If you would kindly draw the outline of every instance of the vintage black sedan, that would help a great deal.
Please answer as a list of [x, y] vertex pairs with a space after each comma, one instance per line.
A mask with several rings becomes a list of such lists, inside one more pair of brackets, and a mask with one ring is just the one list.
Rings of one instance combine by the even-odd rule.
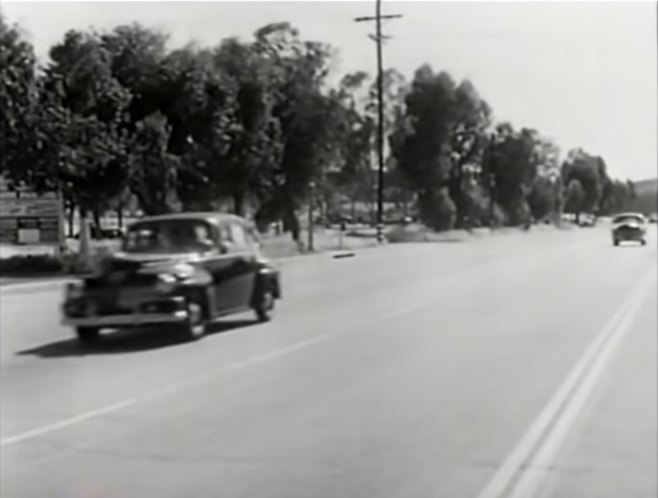
[[179, 213], [145, 218], [131, 225], [123, 239], [121, 250], [107, 257], [95, 274], [67, 286], [63, 309], [63, 323], [75, 328], [79, 340], [85, 343], [97, 342], [103, 328], [113, 329], [149, 325], [173, 325], [187, 340], [195, 340], [203, 336], [209, 324], [218, 317], [253, 309], [259, 321], [269, 321], [276, 300], [281, 298], [279, 271], [261, 256], [257, 233], [246, 220], [233, 215], [213, 213]]
[[624, 213], [615, 216], [612, 220], [612, 232], [613, 244], [616, 246], [625, 241], [631, 241], [638, 242], [644, 246], [646, 243], [646, 218], [640, 213]]

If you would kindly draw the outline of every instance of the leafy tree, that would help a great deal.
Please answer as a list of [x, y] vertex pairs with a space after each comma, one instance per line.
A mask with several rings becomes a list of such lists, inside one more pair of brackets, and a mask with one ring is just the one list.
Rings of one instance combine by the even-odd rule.
[[527, 198], [536, 177], [541, 158], [539, 151], [541, 140], [539, 135], [535, 130], [525, 129], [516, 132], [510, 124], [502, 124], [497, 127], [488, 163], [485, 168], [485, 178], [490, 174], [494, 177], [494, 197], [496, 202], [504, 210], [509, 221], [512, 225], [516, 225], [527, 219], [530, 213]]
[[466, 184], [467, 168], [481, 164], [484, 151], [488, 144], [488, 138], [486, 132], [491, 123], [491, 108], [479, 95], [472, 83], [466, 79], [456, 88], [456, 117], [451, 134], [450, 142], [452, 165], [449, 180], [449, 191], [457, 209], [457, 225], [462, 226], [475, 201], [472, 190], [469, 192]]
[[585, 197], [585, 193], [580, 181], [576, 179], [572, 179], [569, 183], [567, 188], [564, 208], [564, 212], [576, 215], [576, 222], [578, 222], [580, 214], [582, 211], [583, 204]]
[[[214, 66], [212, 52], [189, 46], [170, 52], [166, 50], [168, 35], [136, 24], [119, 26], [101, 37], [103, 46], [111, 56], [112, 73], [121, 84], [130, 90], [133, 96], [129, 108], [129, 119], [126, 125], [132, 137], [130, 145], [137, 148], [131, 152], [133, 171], [131, 185], [140, 200], [147, 203], [145, 212], [158, 212], [168, 209], [162, 203], [175, 196], [174, 192], [159, 192], [152, 195], [145, 191], [144, 179], [158, 179], [156, 185], [175, 190], [184, 207], [194, 209], [210, 209], [219, 195], [219, 185], [225, 186], [220, 177], [223, 163], [217, 156], [223, 158], [228, 145], [227, 127], [229, 122], [227, 115], [230, 109], [226, 79], [221, 77]], [[142, 169], [147, 167], [153, 170], [146, 172]]]
[[[123, 116], [131, 98], [130, 93], [112, 76], [109, 55], [102, 47], [96, 35], [72, 31], [66, 34], [63, 42], [53, 47], [50, 54], [52, 61], [45, 74], [46, 87], [57, 92], [47, 97], [52, 119], [61, 134], [60, 165], [60, 177], [63, 183], [70, 185], [74, 197], [81, 208], [97, 211], [122, 190], [125, 171], [120, 171], [124, 166], [124, 138], [120, 132]], [[110, 177], [118, 181], [107, 183]]]
[[404, 118], [397, 117], [395, 129], [390, 138], [396, 164], [410, 188], [418, 194], [422, 218], [431, 225], [442, 226], [447, 224], [440, 220], [431, 220], [437, 214], [426, 211], [435, 203], [422, 197], [436, 198], [440, 189], [447, 187], [455, 209], [455, 223], [461, 227], [467, 217], [473, 217], [484, 199], [478, 198], [483, 192], [472, 187], [479, 176], [484, 153], [488, 146], [486, 131], [491, 122], [491, 108], [480, 96], [472, 83], [466, 80], [458, 84], [445, 72], [435, 74], [430, 66], [423, 66], [416, 73], [410, 88], [406, 92]]
[[302, 41], [296, 30], [286, 23], [267, 25], [256, 32], [255, 49], [274, 65], [277, 75], [274, 85], [275, 100], [272, 112], [280, 127], [282, 146], [279, 164], [275, 168], [266, 201], [262, 205], [257, 216], [261, 219], [282, 217], [287, 230], [291, 231], [293, 238], [299, 241], [300, 227], [297, 212], [303, 199], [309, 200], [311, 183], [323, 178], [326, 167], [334, 161], [338, 153], [335, 130], [341, 111], [335, 99], [323, 94], [321, 90], [328, 72], [333, 52], [329, 46], [315, 42]]
[[167, 54], [168, 35], [164, 33], [147, 28], [137, 23], [122, 25], [100, 36], [100, 44], [110, 57], [110, 66], [113, 77], [125, 88], [129, 90], [132, 97], [128, 107], [130, 128], [132, 132], [138, 123], [146, 117], [157, 112], [165, 112], [172, 104], [170, 90], [164, 69], [164, 65]]
[[570, 151], [568, 159], [563, 166], [563, 170], [562, 174], [566, 182], [569, 182], [573, 179], [577, 179], [582, 187], [584, 195], [581, 208], [582, 212], [594, 213], [598, 211], [603, 196], [605, 185], [608, 180], [605, 161], [600, 157], [591, 155], [581, 150]]
[[131, 138], [129, 146], [130, 153], [129, 158], [131, 174], [131, 189], [138, 198], [141, 209], [148, 215], [167, 213], [173, 210], [176, 204], [175, 189], [180, 158], [167, 151], [171, 130], [167, 123], [166, 117], [160, 113], [154, 113], [138, 123], [136, 132]]
[[450, 149], [449, 141], [455, 118], [456, 86], [451, 77], [444, 72], [435, 75], [430, 66], [423, 66], [416, 73], [406, 98], [406, 115], [404, 120], [400, 121], [391, 139], [395, 161], [405, 180], [418, 197], [421, 218], [431, 226], [438, 228], [449, 224], [443, 215], [450, 210], [437, 211], [437, 207], [444, 194], [441, 191], [448, 179], [451, 167], [449, 155]]
[[626, 210], [633, 199], [633, 193], [628, 182], [624, 182], [620, 180], [609, 180], [604, 187], [603, 197], [601, 203], [601, 212], [604, 214], [612, 214], [621, 212]]
[[168, 150], [181, 158], [177, 179], [177, 194], [186, 209], [214, 209], [226, 192], [224, 162], [231, 138], [230, 131], [234, 124], [232, 117], [235, 105], [233, 96], [235, 92], [229, 79], [217, 71], [212, 51], [201, 50], [190, 46], [170, 53], [163, 64], [164, 88], [170, 103], [162, 108], [170, 128]]
[[352, 205], [352, 217], [355, 217], [355, 206], [358, 201], [373, 201], [374, 175], [371, 162], [376, 130], [375, 118], [365, 111], [369, 104], [368, 97], [364, 94], [367, 89], [364, 85], [368, 77], [364, 71], [346, 75], [341, 82], [336, 97], [343, 108], [341, 134], [337, 139], [342, 141], [342, 152], [339, 170], [336, 176], [334, 185], [347, 193]]
[[549, 215], [556, 210], [557, 206], [556, 190], [554, 182], [548, 176], [538, 176], [533, 183], [528, 200], [530, 210], [532, 215], [535, 220], [545, 219]]
[[31, 127], [34, 116], [37, 85], [36, 64], [33, 48], [23, 37], [18, 27], [8, 25], [0, 10], [0, 110], [0, 171], [12, 175], [21, 176], [21, 169], [27, 168], [26, 159], [23, 154], [31, 139]]
[[252, 44], [243, 44], [236, 40], [230, 39], [222, 43], [215, 53], [215, 63], [218, 71], [231, 79], [234, 86], [234, 109], [230, 115], [231, 123], [228, 131], [229, 145], [221, 159], [224, 166], [222, 170], [223, 176], [220, 182], [228, 186], [227, 192], [233, 199], [234, 211], [239, 214], [244, 214], [245, 201], [250, 197], [258, 199], [263, 197], [270, 183], [273, 171], [279, 161], [282, 151], [280, 136], [281, 132], [279, 124], [273, 113], [274, 103], [272, 92], [277, 76], [271, 62]]

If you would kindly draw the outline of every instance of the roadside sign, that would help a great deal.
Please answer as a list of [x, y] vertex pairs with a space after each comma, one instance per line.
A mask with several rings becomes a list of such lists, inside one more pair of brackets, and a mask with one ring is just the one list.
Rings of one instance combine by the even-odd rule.
[[7, 181], [0, 179], [0, 243], [8, 244], [47, 245], [61, 245], [63, 232], [63, 206], [61, 197], [55, 192], [49, 192], [41, 195], [24, 188], [10, 190]]

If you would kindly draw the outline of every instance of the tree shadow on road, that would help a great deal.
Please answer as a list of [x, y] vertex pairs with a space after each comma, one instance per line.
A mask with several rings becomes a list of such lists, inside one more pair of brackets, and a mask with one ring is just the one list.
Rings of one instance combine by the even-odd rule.
[[[175, 329], [168, 327], [161, 328], [142, 328], [138, 329], [103, 332], [100, 341], [94, 345], [83, 345], [74, 338], [57, 341], [17, 352], [17, 356], [35, 356], [41, 358], [55, 358], [78, 357], [94, 355], [108, 355], [145, 352], [185, 344], [186, 342], [176, 333]], [[256, 325], [258, 322], [254, 320], [240, 319], [242, 320], [224, 320], [213, 323], [208, 328], [207, 336], [235, 331]]]

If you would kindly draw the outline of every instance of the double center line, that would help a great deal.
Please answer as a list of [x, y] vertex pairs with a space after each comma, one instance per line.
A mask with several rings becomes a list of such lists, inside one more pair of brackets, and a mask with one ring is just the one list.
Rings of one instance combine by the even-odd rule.
[[656, 283], [656, 266], [654, 265], [646, 278], [641, 281], [616, 312], [603, 330], [580, 359], [554, 396], [546, 406], [477, 498], [531, 498], [535, 496], [548, 471], [555, 460], [571, 429], [586, 403], [611, 356], [630, 328], [643, 303], [645, 297]]

